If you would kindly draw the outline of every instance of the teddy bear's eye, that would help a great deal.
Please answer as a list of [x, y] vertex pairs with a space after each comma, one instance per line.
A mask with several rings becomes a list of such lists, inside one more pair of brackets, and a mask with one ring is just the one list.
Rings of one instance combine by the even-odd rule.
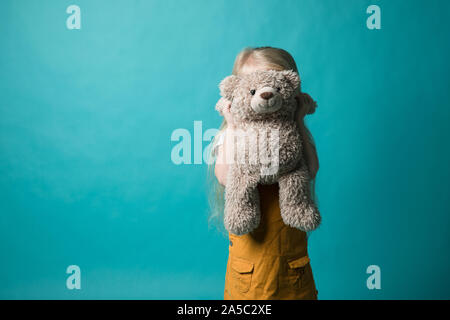
[[282, 90], [280, 89], [282, 88], [278, 87], [276, 88], [277, 92], [280, 92]]
[[250, 89], [250, 94], [253, 95], [256, 93], [256, 90], [252, 89], [251, 91]]

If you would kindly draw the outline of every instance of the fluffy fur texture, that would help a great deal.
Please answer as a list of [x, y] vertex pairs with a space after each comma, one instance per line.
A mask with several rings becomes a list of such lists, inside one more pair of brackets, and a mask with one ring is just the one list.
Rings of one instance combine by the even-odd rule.
[[[236, 129], [238, 139], [234, 139], [234, 161], [230, 164], [225, 191], [225, 214], [224, 223], [227, 230], [234, 234], [239, 235], [249, 233], [259, 225], [260, 219], [259, 194], [257, 188], [258, 183], [264, 184], [279, 183], [279, 198], [282, 219], [286, 225], [305, 231], [309, 231], [317, 228], [321, 220], [319, 212], [308, 191], [309, 177], [308, 169], [303, 158], [301, 134], [294, 116], [297, 105], [295, 98], [297, 90], [300, 86], [300, 79], [297, 73], [291, 70], [287, 71], [260, 71], [240, 76], [230, 75], [219, 84], [222, 98], [232, 102], [230, 110]], [[261, 158], [276, 159], [276, 166], [268, 163]], [[216, 109], [221, 113], [224, 104], [217, 103]], [[271, 145], [276, 148], [267, 147]]]

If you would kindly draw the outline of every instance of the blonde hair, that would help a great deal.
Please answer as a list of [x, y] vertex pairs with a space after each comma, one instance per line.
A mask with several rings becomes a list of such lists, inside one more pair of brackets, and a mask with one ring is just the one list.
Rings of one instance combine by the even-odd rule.
[[[292, 70], [298, 73], [297, 66], [292, 56], [286, 51], [280, 48], [266, 47], [246, 47], [236, 56], [232, 71], [232, 75], [241, 75], [245, 72], [246, 67], [255, 66], [262, 66], [268, 70]], [[214, 223], [219, 230], [226, 234], [223, 224], [224, 204], [224, 194], [225, 188], [217, 180], [215, 176], [215, 161], [208, 166], [209, 194], [209, 199], [210, 211], [208, 223]], [[210, 157], [215, 158], [215, 151], [218, 137], [223, 133], [227, 126], [225, 118], [220, 127], [218, 132], [211, 143], [212, 145]], [[313, 147], [315, 153], [315, 146], [313, 138], [308, 128], [304, 125], [306, 137], [302, 137]], [[310, 193], [313, 199], [317, 201], [315, 193], [315, 178], [311, 178], [310, 189]], [[308, 165], [318, 167], [318, 161], [317, 156], [307, 158]], [[301, 91], [300, 87], [298, 91], [299, 95]]]

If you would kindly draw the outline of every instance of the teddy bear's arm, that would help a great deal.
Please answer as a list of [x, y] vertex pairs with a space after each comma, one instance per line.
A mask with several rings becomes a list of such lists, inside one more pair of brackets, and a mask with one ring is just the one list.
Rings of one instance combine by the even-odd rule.
[[257, 188], [258, 180], [256, 176], [252, 176], [243, 172], [237, 165], [230, 165], [228, 173], [225, 191], [225, 211], [224, 224], [227, 230], [232, 233], [238, 235], [242, 235], [250, 232], [256, 228], [260, 222], [260, 217], [259, 196]]
[[315, 204], [311, 198], [308, 191], [309, 177], [308, 170], [305, 163], [301, 167], [280, 177], [279, 182], [280, 205], [281, 215], [284, 222], [292, 227], [305, 231], [310, 231], [315, 229], [319, 226], [321, 219], [320, 214]]

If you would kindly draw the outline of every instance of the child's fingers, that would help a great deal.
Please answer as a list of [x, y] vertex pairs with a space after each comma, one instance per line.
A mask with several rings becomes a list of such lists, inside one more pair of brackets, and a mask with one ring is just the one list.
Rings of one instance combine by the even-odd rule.
[[223, 97], [221, 98], [220, 98], [218, 102], [216, 104], [215, 109], [222, 115], [223, 110], [226, 104], [227, 100], [226, 101]]
[[316, 103], [309, 94], [305, 93], [302, 93], [302, 100], [305, 114], [310, 114], [314, 113], [316, 106], [317, 106]]
[[224, 102], [223, 108], [222, 110], [224, 114], [228, 114], [230, 113], [231, 103], [232, 102], [226, 102], [225, 104]]
[[222, 115], [223, 115], [223, 112], [230, 108], [231, 104], [231, 102], [222, 97], [222, 98], [218, 99], [220, 100], [216, 103], [215, 109]]
[[231, 102], [227, 102], [223, 109], [223, 112], [222, 112], [226, 122], [230, 125], [233, 124], [232, 114], [231, 113]]

